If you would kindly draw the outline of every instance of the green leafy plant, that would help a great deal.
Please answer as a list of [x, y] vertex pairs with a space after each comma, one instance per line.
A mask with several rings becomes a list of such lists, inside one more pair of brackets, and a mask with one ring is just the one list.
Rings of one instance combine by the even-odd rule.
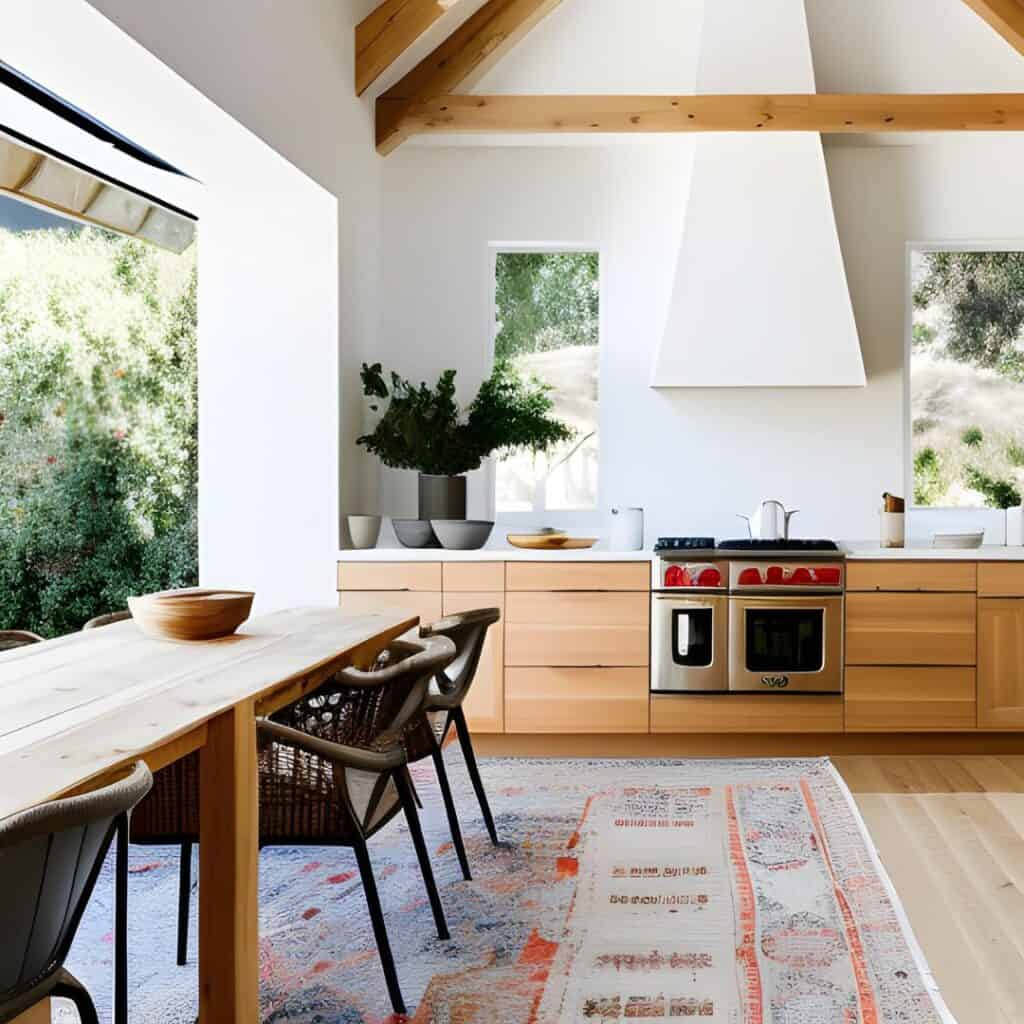
[[1024, 447], [1014, 441], [1007, 443], [1006, 452], [1006, 457], [1010, 464], [1015, 467], [1024, 467]]
[[553, 405], [548, 388], [536, 381], [523, 381], [506, 362], [499, 362], [465, 412], [456, 403], [455, 370], [444, 371], [433, 388], [422, 382], [417, 386], [392, 371], [389, 384], [385, 379], [381, 364], [363, 365], [361, 373], [364, 395], [371, 400], [371, 409], [378, 412], [386, 402], [386, 409], [373, 432], [359, 437], [356, 442], [391, 468], [412, 469], [425, 474], [455, 476], [477, 469], [489, 455], [503, 456], [515, 451], [545, 452], [575, 436], [573, 430], [550, 415]]
[[935, 449], [927, 447], [918, 451], [914, 457], [914, 499], [916, 504], [924, 506], [933, 505], [945, 491], [948, 485], [947, 475], [941, 459]]
[[996, 479], [975, 467], [969, 465], [964, 468], [964, 480], [968, 487], [982, 494], [990, 507], [1001, 509], [1013, 508], [1022, 504], [1021, 492], [1012, 481]]
[[964, 445], [971, 448], [976, 448], [981, 446], [984, 440], [984, 433], [978, 426], [970, 426], [963, 431], [961, 435], [961, 440]]

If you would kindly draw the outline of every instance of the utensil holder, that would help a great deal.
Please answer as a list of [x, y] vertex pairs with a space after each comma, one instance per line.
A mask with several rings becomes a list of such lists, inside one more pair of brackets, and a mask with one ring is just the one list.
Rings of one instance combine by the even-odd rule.
[[885, 548], [903, 548], [905, 544], [905, 513], [895, 513], [880, 511], [880, 547]]

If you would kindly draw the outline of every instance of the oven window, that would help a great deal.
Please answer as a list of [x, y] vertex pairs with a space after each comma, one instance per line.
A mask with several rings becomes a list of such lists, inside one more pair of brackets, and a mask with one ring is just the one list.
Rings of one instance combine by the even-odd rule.
[[675, 665], [691, 667], [709, 667], [713, 662], [713, 610], [709, 608], [672, 610], [672, 658]]
[[822, 671], [824, 659], [824, 609], [748, 609], [746, 611], [746, 654], [747, 670], [753, 672], [778, 672], [785, 673]]

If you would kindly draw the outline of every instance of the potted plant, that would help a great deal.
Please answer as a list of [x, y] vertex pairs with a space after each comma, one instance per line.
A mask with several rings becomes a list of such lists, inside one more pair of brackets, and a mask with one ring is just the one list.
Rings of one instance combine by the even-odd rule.
[[466, 515], [466, 473], [480, 468], [483, 460], [492, 455], [503, 456], [525, 449], [541, 454], [574, 437], [574, 430], [550, 415], [553, 405], [549, 387], [535, 380], [525, 381], [506, 363], [501, 361], [483, 383], [471, 404], [463, 412], [455, 400], [455, 369], [443, 371], [434, 389], [422, 382], [418, 387], [392, 372], [387, 383], [380, 363], [361, 366], [362, 387], [375, 413], [387, 404], [373, 432], [359, 437], [356, 441], [389, 467], [416, 470], [419, 474], [419, 519], [464, 519]]

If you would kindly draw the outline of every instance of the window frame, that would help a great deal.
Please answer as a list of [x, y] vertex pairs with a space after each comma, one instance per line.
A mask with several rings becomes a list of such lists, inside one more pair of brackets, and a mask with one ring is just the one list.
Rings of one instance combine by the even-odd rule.
[[918, 505], [914, 499], [914, 484], [911, 363], [913, 348], [913, 261], [915, 253], [942, 252], [1024, 252], [1024, 240], [997, 239], [991, 240], [925, 242], [907, 241], [905, 245], [903, 385], [902, 391], [903, 465], [907, 511], [922, 514], [939, 514], [949, 519], [962, 515], [973, 517], [973, 522], [977, 521], [979, 514], [1003, 517], [1004, 511], [986, 506], [942, 506]]
[[[605, 326], [606, 264], [604, 247], [597, 243], [579, 242], [490, 242], [487, 246], [488, 329], [489, 349], [486, 372], [491, 373], [495, 364], [495, 344], [497, 337], [497, 262], [499, 255], [521, 253], [565, 253], [592, 252], [598, 255], [598, 280], [599, 298], [598, 321], [598, 423], [599, 437], [603, 437], [605, 429], [605, 415], [601, 397], [604, 385], [604, 348]], [[597, 501], [595, 508], [558, 510], [535, 507], [529, 510], [514, 512], [498, 512], [496, 505], [497, 458], [488, 458], [484, 465], [488, 513], [489, 519], [516, 527], [550, 525], [567, 528], [579, 527], [592, 528], [603, 526], [605, 500], [604, 445], [599, 448]]]

